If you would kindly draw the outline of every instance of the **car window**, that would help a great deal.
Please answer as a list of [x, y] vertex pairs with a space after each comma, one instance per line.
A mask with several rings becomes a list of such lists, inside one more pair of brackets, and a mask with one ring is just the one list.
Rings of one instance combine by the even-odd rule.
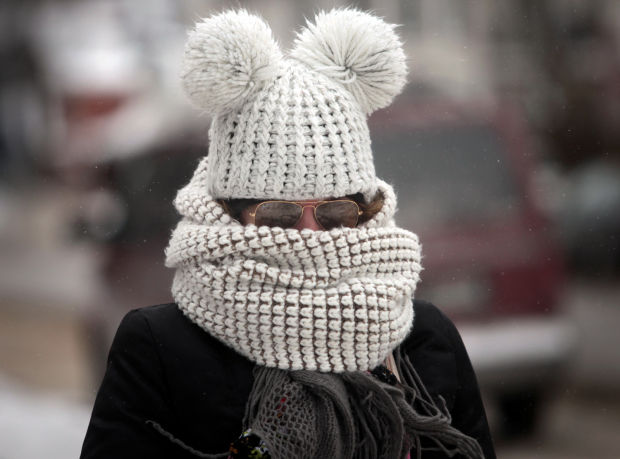
[[373, 137], [373, 148], [378, 176], [394, 186], [399, 197], [399, 223], [407, 227], [434, 226], [492, 219], [515, 211], [518, 206], [519, 196], [507, 150], [497, 132], [491, 126], [438, 126], [391, 133]]

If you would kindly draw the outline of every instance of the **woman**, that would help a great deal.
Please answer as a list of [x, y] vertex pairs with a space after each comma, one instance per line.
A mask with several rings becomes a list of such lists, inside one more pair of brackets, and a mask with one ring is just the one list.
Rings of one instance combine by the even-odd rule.
[[417, 236], [394, 225], [396, 198], [391, 187], [375, 176], [366, 115], [389, 104], [405, 84], [406, 66], [401, 44], [392, 26], [369, 14], [347, 9], [322, 13], [300, 33], [289, 56], [283, 56], [265, 22], [244, 11], [229, 11], [206, 19], [189, 35], [182, 79], [190, 99], [213, 115], [208, 157], [202, 160], [189, 184], [178, 193], [174, 204], [183, 218], [172, 235], [166, 254], [167, 265], [176, 270], [172, 290], [176, 303], [131, 311], [123, 320], [116, 335], [83, 448], [82, 457], [172, 457], [377, 458], [428, 457], [495, 457], [475, 376], [460, 338], [452, 323], [431, 304], [412, 300], [421, 269]]

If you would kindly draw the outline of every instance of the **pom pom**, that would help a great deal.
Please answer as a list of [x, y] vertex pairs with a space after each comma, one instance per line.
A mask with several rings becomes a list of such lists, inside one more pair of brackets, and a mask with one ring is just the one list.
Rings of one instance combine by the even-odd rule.
[[395, 26], [367, 13], [352, 9], [336, 9], [329, 12], [321, 12], [316, 16], [314, 24], [308, 22], [306, 27], [297, 36], [291, 56], [312, 68], [343, 84], [355, 97], [366, 114], [389, 105], [394, 97], [401, 91], [406, 81], [407, 69], [406, 60], [401, 41], [394, 31]]
[[243, 10], [225, 12], [205, 19], [197, 24], [189, 36], [186, 44], [181, 77], [183, 86], [187, 95], [194, 104], [212, 114], [228, 112], [240, 106], [253, 94], [262, 88], [265, 83], [275, 78], [282, 56], [281, 52], [272, 35], [271, 29], [262, 19]]

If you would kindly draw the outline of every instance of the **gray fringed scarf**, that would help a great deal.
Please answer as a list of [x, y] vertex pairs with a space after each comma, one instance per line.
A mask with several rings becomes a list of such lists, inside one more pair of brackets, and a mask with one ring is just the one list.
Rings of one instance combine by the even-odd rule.
[[[290, 372], [257, 366], [253, 388], [248, 402], [244, 424], [262, 439], [274, 459], [299, 458], [322, 458], [389, 459], [404, 458], [413, 449], [421, 459], [423, 450], [440, 450], [451, 457], [459, 453], [468, 458], [483, 458], [482, 450], [476, 441], [451, 426], [451, 418], [445, 406], [439, 407], [428, 394], [407, 356], [398, 348], [395, 353], [396, 369], [403, 379], [403, 384], [389, 384], [365, 372], [323, 373], [302, 370]], [[423, 449], [422, 441], [425, 437], [428, 443]]]

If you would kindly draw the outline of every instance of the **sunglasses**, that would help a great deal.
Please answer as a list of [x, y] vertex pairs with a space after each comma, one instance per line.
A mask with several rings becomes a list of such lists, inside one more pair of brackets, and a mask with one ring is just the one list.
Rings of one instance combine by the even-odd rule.
[[287, 228], [292, 228], [299, 222], [303, 214], [304, 208], [309, 207], [313, 208], [315, 218], [324, 231], [341, 226], [352, 228], [357, 225], [359, 217], [363, 213], [356, 202], [348, 199], [340, 199], [342, 200], [324, 201], [309, 203], [290, 201], [264, 201], [258, 204], [254, 210], [248, 214], [254, 218], [255, 225], [259, 226], [263, 226]]

